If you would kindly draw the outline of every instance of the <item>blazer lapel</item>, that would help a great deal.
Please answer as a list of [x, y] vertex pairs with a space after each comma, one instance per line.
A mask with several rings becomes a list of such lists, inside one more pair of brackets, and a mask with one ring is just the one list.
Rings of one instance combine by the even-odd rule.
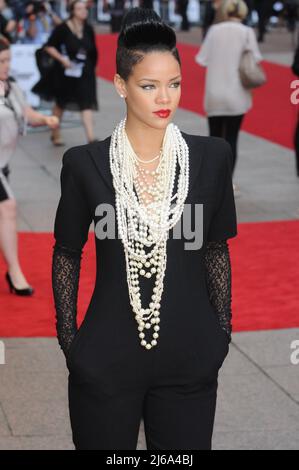
[[109, 152], [111, 137], [111, 135], [104, 140], [93, 144], [89, 146], [88, 150], [95, 164], [98, 171], [102, 177], [106, 184], [110, 189], [110, 190], [114, 192], [113, 180], [110, 168], [110, 163]]
[[[114, 188], [110, 166], [109, 152], [111, 136], [102, 141], [94, 143], [95, 144], [89, 146], [88, 150], [95, 164], [97, 169], [108, 187], [114, 192]], [[186, 141], [189, 148], [189, 192], [190, 192], [197, 179], [200, 169], [202, 161], [203, 153], [202, 154], [203, 149], [198, 136], [189, 135], [184, 132], [181, 133]]]
[[186, 141], [189, 148], [189, 194], [197, 179], [201, 166], [203, 155], [203, 149], [200, 141], [200, 137], [188, 134], [182, 132], [183, 137]]

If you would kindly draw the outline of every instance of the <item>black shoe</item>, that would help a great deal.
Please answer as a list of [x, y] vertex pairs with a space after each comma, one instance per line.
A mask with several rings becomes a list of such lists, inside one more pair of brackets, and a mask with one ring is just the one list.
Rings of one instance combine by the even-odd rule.
[[20, 289], [16, 288], [13, 284], [10, 276], [8, 272], [6, 272], [6, 276], [5, 277], [8, 284], [9, 285], [10, 293], [13, 293], [20, 296], [30, 296], [34, 293], [34, 289], [30, 286], [28, 288]]

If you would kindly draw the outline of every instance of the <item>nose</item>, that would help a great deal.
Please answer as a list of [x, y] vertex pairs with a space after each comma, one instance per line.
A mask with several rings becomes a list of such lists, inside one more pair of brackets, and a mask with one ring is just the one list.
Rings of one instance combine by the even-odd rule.
[[157, 103], [166, 104], [170, 102], [170, 98], [168, 89], [163, 87], [162, 86], [159, 90], [159, 92], [157, 98]]

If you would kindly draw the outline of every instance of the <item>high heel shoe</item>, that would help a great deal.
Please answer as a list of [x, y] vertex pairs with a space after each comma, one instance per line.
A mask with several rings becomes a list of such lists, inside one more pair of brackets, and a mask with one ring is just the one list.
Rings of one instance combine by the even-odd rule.
[[8, 272], [7, 271], [5, 277], [8, 284], [9, 285], [10, 293], [13, 293], [20, 296], [30, 296], [34, 293], [34, 289], [30, 286], [26, 288], [20, 289], [16, 288], [13, 284], [10, 276]]

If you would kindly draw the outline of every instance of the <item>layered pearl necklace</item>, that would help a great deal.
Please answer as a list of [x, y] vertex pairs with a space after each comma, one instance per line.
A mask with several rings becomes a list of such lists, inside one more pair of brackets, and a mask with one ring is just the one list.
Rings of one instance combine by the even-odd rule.
[[[127, 279], [130, 301], [138, 326], [139, 336], [142, 346], [148, 350], [157, 345], [160, 327], [160, 312], [167, 258], [167, 241], [170, 231], [179, 220], [182, 214], [189, 187], [189, 149], [178, 127], [171, 123], [167, 126], [159, 155], [150, 161], [143, 161], [136, 155], [129, 141], [125, 128], [126, 116], [116, 127], [111, 136], [110, 151], [110, 165], [116, 196], [116, 205], [118, 232], [124, 247], [126, 263]], [[142, 305], [140, 282], [141, 277], [150, 280], [154, 280], [154, 285], [150, 303], [147, 307]], [[150, 171], [141, 166], [151, 162], [159, 160], [157, 169]], [[177, 177], [177, 192], [173, 195], [176, 178], [177, 164], [180, 170]], [[153, 327], [152, 339], [147, 342], [146, 333]], [[149, 176], [153, 182], [147, 181]]]

